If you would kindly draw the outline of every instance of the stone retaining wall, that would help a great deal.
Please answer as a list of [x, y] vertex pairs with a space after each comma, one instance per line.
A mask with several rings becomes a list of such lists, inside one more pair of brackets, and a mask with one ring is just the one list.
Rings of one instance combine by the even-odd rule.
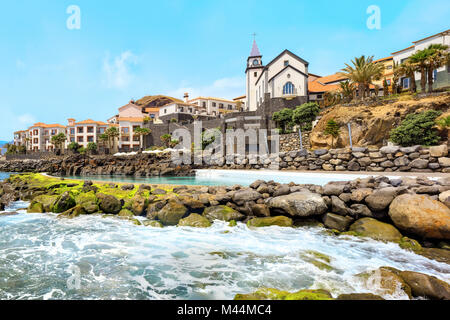
[[[297, 133], [290, 133], [292, 134], [288, 134], [280, 135], [280, 150], [281, 152], [285, 152], [296, 151], [300, 149], [300, 141], [299, 134]], [[308, 149], [310, 148], [309, 139], [309, 132], [304, 132], [306, 133], [302, 133], [302, 139], [303, 149]]]

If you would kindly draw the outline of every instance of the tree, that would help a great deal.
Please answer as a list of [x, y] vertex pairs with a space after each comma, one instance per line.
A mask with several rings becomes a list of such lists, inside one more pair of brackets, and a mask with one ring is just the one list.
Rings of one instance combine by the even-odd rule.
[[346, 67], [342, 69], [338, 74], [342, 76], [346, 77], [352, 81], [353, 83], [357, 84], [360, 97], [363, 100], [366, 96], [366, 92], [370, 92], [370, 86], [374, 80], [380, 80], [383, 73], [384, 65], [380, 64], [373, 63], [373, 55], [367, 58], [363, 55], [364, 56], [354, 58], [351, 62], [352, 65], [346, 64], [345, 63]]
[[294, 124], [300, 125], [301, 130], [305, 130], [308, 131], [312, 129], [312, 123], [316, 118], [320, 111], [319, 105], [316, 103], [310, 102], [312, 103], [306, 103], [296, 107], [296, 108], [293, 112], [292, 120]]
[[95, 152], [96, 150], [97, 152], [97, 148], [98, 148], [96, 143], [94, 142], [89, 142], [87, 145], [87, 151], [91, 153]]
[[163, 134], [165, 135], [161, 135], [160, 138], [162, 142], [167, 148], [170, 147], [171, 136], [170, 134]]
[[352, 100], [355, 94], [355, 91], [356, 89], [354, 84], [347, 80], [348, 81], [340, 82], [339, 84], [344, 101], [349, 102]]
[[450, 53], [447, 51], [449, 47], [447, 45], [437, 44], [432, 44], [426, 49], [428, 53], [426, 61], [428, 67], [427, 71], [428, 75], [428, 92], [431, 93], [433, 89], [432, 90], [433, 84], [433, 72], [437, 69], [449, 63], [450, 63]]
[[384, 78], [383, 83], [383, 94], [384, 96], [388, 96], [389, 92], [389, 90], [386, 78]]
[[398, 71], [397, 71], [400, 76], [405, 76], [409, 78], [410, 80], [410, 92], [412, 93], [416, 92], [416, 85], [415, 74], [417, 67], [415, 64], [410, 61], [410, 59], [408, 59], [402, 63], [398, 68]]
[[73, 152], [78, 152], [78, 150], [80, 147], [80, 145], [76, 142], [72, 142], [68, 145], [68, 149], [72, 151]]
[[101, 142], [101, 144], [104, 148], [105, 144], [108, 148], [110, 148], [109, 143], [109, 138], [107, 134], [106, 133], [102, 133], [104, 134], [99, 135], [99, 142]]
[[105, 132], [108, 138], [108, 141], [112, 142], [111, 145], [110, 145], [113, 150], [115, 149], [115, 143], [116, 139], [120, 136], [120, 133], [117, 127], [109, 127]]
[[10, 143], [3, 145], [3, 148], [6, 148], [6, 154], [15, 154], [17, 151], [17, 146], [13, 144], [8, 144]]
[[62, 146], [65, 142], [67, 138], [65, 134], [64, 133], [60, 133], [51, 137], [51, 142], [55, 147], [57, 149], [60, 151], [62, 150]]
[[408, 114], [401, 124], [395, 128], [390, 133], [390, 140], [395, 143], [405, 147], [415, 145], [436, 145], [439, 141], [439, 137], [436, 130], [433, 128], [435, 125], [435, 120], [441, 113], [440, 111], [430, 110], [425, 112]]
[[392, 89], [392, 93], [396, 95], [401, 87], [401, 86], [398, 85], [399, 78], [401, 77], [399, 65], [400, 65], [399, 63], [394, 61], [393, 66], [393, 70]]
[[292, 120], [293, 114], [293, 110], [288, 108], [285, 108], [280, 111], [273, 113], [272, 118], [272, 120], [276, 122], [278, 127], [281, 129], [281, 133], [287, 133], [289, 127], [289, 129], [291, 128], [293, 123]]
[[420, 80], [421, 87], [421, 91], [422, 93], [426, 92], [427, 74], [427, 61], [431, 51], [426, 49], [418, 51], [411, 56], [409, 58], [410, 62], [415, 66], [416, 71], [419, 71], [421, 74], [421, 82]]
[[139, 136], [140, 140], [140, 148], [142, 151], [143, 147], [143, 137], [149, 135], [151, 132], [151, 130], [147, 128], [144, 128], [138, 127], [134, 130], [134, 134], [138, 136]]
[[330, 119], [327, 123], [326, 127], [324, 131], [324, 134], [327, 136], [331, 135], [332, 139], [332, 149], [334, 146], [334, 139], [339, 137], [340, 129], [338, 122], [337, 124], [334, 119]]

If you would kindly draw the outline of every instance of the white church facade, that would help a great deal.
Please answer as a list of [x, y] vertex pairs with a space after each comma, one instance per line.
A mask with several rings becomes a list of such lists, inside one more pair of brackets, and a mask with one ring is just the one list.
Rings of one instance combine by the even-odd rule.
[[250, 56], [247, 58], [246, 79], [246, 109], [249, 111], [255, 111], [264, 100], [265, 94], [269, 93], [271, 98], [304, 96], [308, 96], [308, 67], [309, 63], [288, 50], [285, 50], [270, 62], [264, 66], [262, 60], [262, 56], [255, 41], [254, 40]]

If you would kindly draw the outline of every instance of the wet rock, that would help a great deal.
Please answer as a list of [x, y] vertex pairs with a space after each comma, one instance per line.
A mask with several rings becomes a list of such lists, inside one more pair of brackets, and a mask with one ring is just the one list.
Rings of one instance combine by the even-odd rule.
[[255, 201], [263, 197], [262, 196], [259, 192], [251, 189], [242, 189], [244, 190], [239, 190], [234, 193], [232, 198], [235, 203], [240, 203], [250, 201]]
[[372, 239], [383, 241], [390, 241], [397, 242], [401, 240], [402, 236], [400, 232], [393, 226], [389, 224], [381, 222], [377, 220], [372, 218], [367, 217], [358, 220], [350, 226], [349, 230], [356, 232], [359, 236], [374, 238]]
[[375, 282], [376, 283], [377, 289], [382, 290], [384, 294], [391, 295], [396, 295], [400, 289], [402, 291], [411, 299], [412, 297], [411, 288], [401, 276], [399, 276], [400, 271], [393, 268], [387, 267], [382, 267], [378, 269], [366, 272], [356, 275], [357, 277], [363, 281], [366, 287], [371, 288]]
[[125, 184], [127, 185], [122, 185], [121, 188], [121, 190], [129, 191], [134, 190], [135, 186], [132, 184]]
[[165, 225], [171, 226], [172, 225], [177, 225], [182, 218], [187, 214], [188, 210], [183, 204], [174, 200], [169, 200], [168, 202], [157, 214], [158, 219]]
[[148, 206], [147, 200], [144, 197], [137, 194], [132, 199], [131, 210], [136, 216], [140, 216], [144, 214], [147, 206]]
[[105, 213], [110, 214], [118, 214], [122, 208], [122, 204], [120, 200], [119, 200], [115, 197], [111, 195], [108, 195], [100, 193], [96, 195], [99, 200], [99, 204], [100, 210]]
[[61, 213], [66, 211], [74, 207], [76, 204], [74, 197], [67, 191], [66, 191], [58, 198], [53, 207], [53, 212], [56, 213]]
[[380, 189], [376, 190], [365, 198], [365, 201], [370, 209], [376, 211], [381, 211], [389, 207], [389, 206], [394, 199], [394, 198], [396, 194], [396, 190], [392, 190], [395, 188], [383, 188], [385, 189]]
[[145, 226], [147, 226], [157, 228], [163, 228], [163, 226], [161, 222], [154, 220], [146, 220], [141, 223]]
[[53, 212], [53, 207], [58, 199], [59, 196], [57, 195], [49, 195], [43, 194], [45, 195], [40, 195], [33, 198], [34, 203], [35, 202], [38, 202], [42, 204], [44, 209], [44, 212]]
[[305, 217], [316, 215], [320, 215], [326, 212], [328, 208], [325, 202], [319, 194], [304, 191], [306, 192], [298, 192], [270, 199], [267, 204], [271, 210], [280, 211], [288, 214], [292, 216], [296, 216]]
[[424, 297], [432, 299], [441, 300], [450, 300], [450, 285], [447, 283], [433, 276], [431, 276], [421, 273], [409, 271], [401, 271], [400, 275], [403, 279], [411, 288], [413, 296], [418, 297]]
[[349, 225], [352, 223], [353, 219], [349, 217], [335, 214], [333, 213], [328, 213], [324, 215], [323, 221], [325, 226], [331, 229], [335, 229], [341, 232], [348, 230]]
[[350, 206], [350, 214], [353, 216], [357, 216], [370, 217], [375, 218], [371, 211], [370, 210], [366, 205], [362, 204], [354, 204]]
[[164, 190], [159, 188], [157, 188], [153, 190], [152, 193], [152, 194], [157, 195], [163, 195], [167, 194], [167, 191]]
[[76, 204], [82, 206], [84, 210], [85, 210], [87, 214], [91, 214], [99, 211], [99, 207], [97, 204], [98, 200], [94, 192], [88, 192], [86, 193], [82, 193], [76, 196], [75, 199]]
[[198, 214], [194, 213], [192, 213], [187, 217], [180, 220], [178, 224], [179, 227], [185, 226], [190, 227], [202, 228], [206, 228], [211, 226], [211, 222], [206, 218]]
[[332, 300], [331, 294], [327, 291], [322, 289], [314, 290], [301, 290], [297, 292], [292, 293], [271, 288], [261, 288], [253, 293], [247, 294], [237, 294], [233, 300]]
[[205, 217], [209, 220], [211, 221], [216, 220], [229, 221], [233, 220], [238, 221], [244, 220], [245, 216], [232, 208], [227, 206], [221, 205], [217, 206], [214, 206], [205, 208], [203, 215]]
[[32, 201], [29, 206], [27, 210], [28, 213], [43, 213], [45, 212], [43, 204], [39, 202], [33, 201]]
[[339, 198], [335, 196], [332, 196], [331, 199], [332, 208], [332, 212], [335, 213], [346, 216], [348, 212], [349, 211], [347, 206], [346, 206], [344, 201], [343, 201]]
[[276, 216], [274, 217], [254, 218], [249, 220], [247, 223], [248, 228], [249, 227], [264, 227], [273, 226], [288, 227], [292, 227], [293, 225], [293, 220], [287, 217], [283, 216]]
[[254, 216], [259, 217], [266, 217], [270, 216], [270, 210], [267, 205], [263, 204], [255, 204], [251, 206], [251, 210]]
[[440, 202], [423, 195], [405, 194], [395, 198], [389, 209], [389, 215], [396, 226], [400, 229], [405, 231], [425, 238], [446, 239], [450, 239], [450, 210], [447, 206]]
[[118, 214], [119, 217], [133, 217], [135, 216], [133, 212], [127, 209], [122, 209]]

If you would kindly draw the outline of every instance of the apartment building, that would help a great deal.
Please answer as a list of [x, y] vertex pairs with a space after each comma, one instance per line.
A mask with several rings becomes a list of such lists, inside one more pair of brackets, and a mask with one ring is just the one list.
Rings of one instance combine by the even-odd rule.
[[[446, 45], [450, 47], [450, 29], [433, 35], [413, 42], [412, 46], [406, 48], [392, 53], [393, 59], [393, 63], [400, 64], [407, 60], [408, 58], [416, 52], [428, 48], [432, 44], [439, 44]], [[434, 70], [433, 75], [434, 80], [433, 89], [436, 89], [450, 86], [450, 64]], [[409, 77], [404, 77], [400, 79], [400, 83], [404, 89], [409, 89], [411, 84]], [[419, 90], [420, 87], [421, 74], [417, 72], [415, 75], [416, 85]]]
[[143, 127], [145, 115], [142, 111], [141, 107], [134, 104], [134, 101], [130, 101], [128, 104], [120, 108], [119, 109], [119, 114], [117, 118], [120, 134], [119, 141], [118, 145], [120, 149], [124, 151], [137, 150], [140, 146], [140, 137], [134, 134], [135, 128]]
[[60, 133], [64, 133], [65, 135], [66, 127], [59, 124], [54, 124], [36, 123], [28, 129], [28, 137], [29, 141], [28, 145], [27, 150], [34, 151], [55, 151], [55, 146], [51, 142], [51, 138], [56, 135]]
[[188, 101], [189, 96], [185, 95], [186, 103], [195, 105], [201, 110], [206, 110], [206, 114], [212, 116], [217, 116], [221, 114], [226, 113], [237, 112], [238, 110], [236, 101], [229, 100], [220, 98], [208, 97], [198, 97]]
[[78, 122], [72, 118], [68, 120], [68, 124], [66, 132], [67, 140], [66, 146], [71, 143], [74, 142], [78, 143], [81, 146], [86, 148], [89, 143], [98, 143], [100, 135], [104, 133], [108, 128], [110, 124], [100, 121], [96, 121], [89, 119]]
[[14, 145], [18, 147], [19, 146], [27, 146], [28, 142], [28, 130], [22, 130], [14, 132]]

